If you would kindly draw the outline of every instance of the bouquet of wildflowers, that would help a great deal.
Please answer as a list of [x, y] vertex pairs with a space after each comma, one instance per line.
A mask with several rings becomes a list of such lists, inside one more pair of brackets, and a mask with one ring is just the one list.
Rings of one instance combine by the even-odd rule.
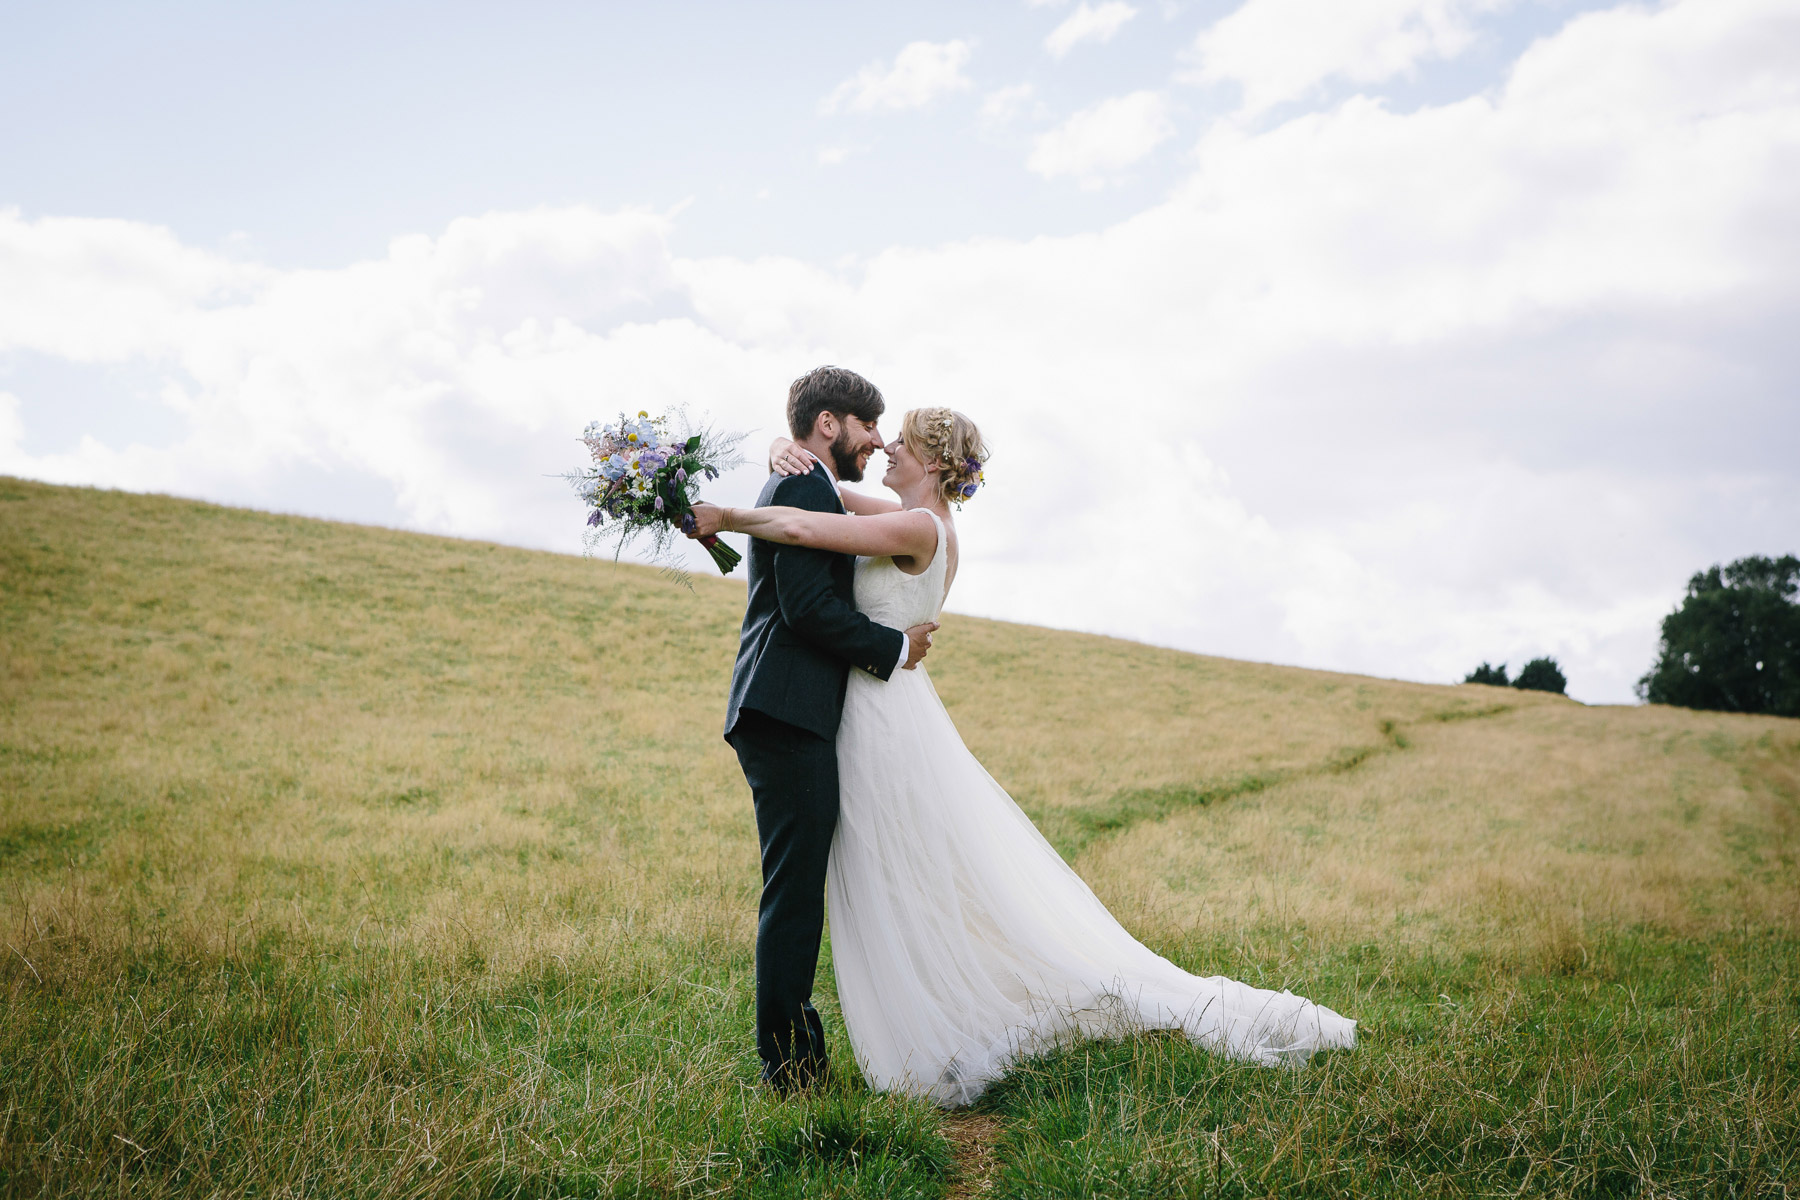
[[[590, 508], [588, 546], [613, 538], [615, 558], [629, 540], [647, 532], [653, 541], [652, 557], [679, 573], [673, 565], [676, 537], [693, 529], [693, 506], [702, 476], [709, 480], [744, 461], [736, 452], [743, 435], [726, 435], [707, 428], [679, 434], [672, 432], [673, 419], [668, 415], [653, 417], [641, 410], [634, 419], [622, 415], [616, 424], [590, 423], [581, 436], [593, 459], [593, 466], [568, 476]], [[742, 555], [714, 536], [699, 539], [723, 574], [731, 572]]]

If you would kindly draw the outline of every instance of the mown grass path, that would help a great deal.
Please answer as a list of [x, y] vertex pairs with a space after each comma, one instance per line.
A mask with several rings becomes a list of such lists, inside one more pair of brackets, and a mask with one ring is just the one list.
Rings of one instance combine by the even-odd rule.
[[[1072, 860], [1096, 840], [1145, 822], [1159, 821], [1183, 810], [1204, 807], [1241, 796], [1254, 795], [1281, 784], [1342, 774], [1353, 770], [1380, 754], [1406, 750], [1411, 744], [1397, 721], [1385, 718], [1377, 723], [1381, 741], [1339, 748], [1317, 762], [1281, 767], [1220, 780], [1123, 789], [1099, 802], [1072, 808], [1041, 809], [1031, 814], [1063, 856]], [[1415, 718], [1426, 723], [1477, 720], [1513, 712], [1514, 705], [1498, 703], [1484, 706], [1461, 705]]]
[[1429, 686], [1209, 659], [1106, 639], [951, 617], [928, 668], [971, 747], [1135, 934], [1188, 969], [1301, 992], [1361, 1020], [1362, 1045], [1292, 1073], [1225, 1064], [1165, 1036], [1077, 1046], [1019, 1068], [967, 1115], [869, 1092], [853, 1074], [826, 960], [818, 989], [841, 1077], [820, 1094], [782, 1105], [758, 1088], [749, 1034], [757, 850], [741, 776], [717, 732], [743, 594], [733, 582], [699, 579], [692, 594], [638, 568], [176, 501], [0, 480], [0, 1195], [32, 1196], [942, 1196], [987, 1180], [990, 1196], [1785, 1196], [1800, 1191], [1800, 722], [1652, 709], [1599, 709], [1504, 689]]
[[991, 1194], [999, 1167], [997, 1147], [1002, 1131], [999, 1119], [990, 1114], [974, 1112], [955, 1112], [944, 1117], [945, 1132], [953, 1153], [953, 1173], [951, 1183], [945, 1194], [946, 1200], [974, 1200]]

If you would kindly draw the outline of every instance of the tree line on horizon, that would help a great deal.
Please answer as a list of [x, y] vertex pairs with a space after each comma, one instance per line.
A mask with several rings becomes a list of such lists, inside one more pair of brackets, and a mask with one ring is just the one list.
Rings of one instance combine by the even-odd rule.
[[1520, 671], [1516, 679], [1509, 679], [1506, 662], [1493, 667], [1485, 661], [1466, 676], [1463, 682], [1484, 684], [1492, 686], [1510, 686], [1524, 690], [1538, 690], [1565, 695], [1566, 679], [1553, 657], [1541, 657], [1530, 660]]
[[[1696, 709], [1800, 717], [1800, 558], [1787, 554], [1779, 558], [1751, 556], [1692, 575], [1682, 602], [1662, 623], [1657, 661], [1635, 686], [1641, 701]], [[1567, 682], [1553, 658], [1533, 659], [1510, 681], [1505, 662], [1496, 667], [1484, 662], [1465, 677], [1464, 682], [1563, 693]]]

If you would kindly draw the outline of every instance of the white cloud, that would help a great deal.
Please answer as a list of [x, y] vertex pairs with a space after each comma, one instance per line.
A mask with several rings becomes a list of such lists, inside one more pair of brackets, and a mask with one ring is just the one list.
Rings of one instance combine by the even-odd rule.
[[1029, 169], [1047, 178], [1077, 176], [1085, 185], [1096, 186], [1109, 174], [1140, 160], [1175, 133], [1166, 95], [1151, 91], [1140, 91], [1106, 100], [1072, 115], [1061, 125], [1037, 137], [1027, 163]]
[[26, 226], [16, 209], [0, 209], [0, 276], [8, 282], [0, 291], [0, 352], [23, 346], [78, 362], [122, 361], [170, 343], [194, 305], [234, 294], [267, 278], [268, 272], [182, 245], [169, 231], [120, 220], [46, 218]]
[[[1417, 678], [1456, 679], [1477, 661], [1557, 654], [1582, 698], [1624, 700], [1652, 654], [1657, 626], [1691, 571], [1721, 557], [1790, 550], [1800, 517], [1798, 365], [1786, 344], [1800, 312], [1800, 91], [1788, 67], [1800, 54], [1800, 17], [1786, 0], [1692, 0], [1586, 16], [1530, 49], [1495, 94], [1402, 114], [1360, 99], [1259, 132], [1227, 121], [1198, 140], [1193, 177], [1162, 202], [1103, 231], [889, 250], [853, 268], [827, 269], [786, 258], [682, 257], [669, 247], [670, 216], [571, 209], [489, 214], [395, 242], [386, 257], [323, 271], [235, 263], [141, 223], [0, 216], [0, 352], [153, 369], [188, 432], [169, 447], [134, 446], [98, 430], [71, 445], [30, 450], [34, 413], [60, 401], [10, 377], [0, 398], [0, 470], [39, 477], [156, 489], [568, 549], [577, 545], [580, 512], [553, 474], [573, 464], [574, 432], [592, 416], [684, 402], [735, 428], [776, 429], [787, 380], [823, 360], [856, 365], [882, 385], [895, 409], [941, 401], [976, 415], [995, 448], [988, 487], [961, 517], [964, 556], [953, 607], [1246, 657]], [[388, 499], [346, 509], [344, 481], [375, 482]], [[757, 482], [748, 473], [720, 483], [720, 499], [745, 502]]]
[[1084, 41], [1109, 42], [1122, 26], [1137, 15], [1137, 9], [1122, 0], [1109, 0], [1096, 6], [1083, 1], [1076, 10], [1053, 30], [1047, 37], [1044, 44], [1047, 51], [1055, 58], [1060, 59], [1067, 55], [1075, 46]]
[[821, 101], [820, 110], [828, 114], [846, 110], [855, 112], [892, 111], [922, 108], [944, 95], [968, 89], [973, 85], [963, 71], [972, 53], [972, 44], [961, 39], [940, 43], [915, 41], [902, 48], [891, 66], [880, 60], [867, 65]]
[[1250, 0], [1199, 34], [1192, 51], [1198, 67], [1187, 77], [1197, 82], [1235, 82], [1242, 87], [1244, 112], [1254, 115], [1280, 103], [1306, 98], [1329, 80], [1340, 77], [1359, 83], [1374, 83], [1406, 73], [1421, 61], [1454, 57], [1473, 43], [1475, 15], [1501, 7], [1507, 0], [1259, 0]]
[[1025, 83], [1001, 88], [988, 93], [983, 99], [980, 116], [983, 125], [991, 129], [998, 129], [1010, 125], [1035, 105], [1036, 95], [1033, 85]]
[[21, 446], [25, 435], [23, 423], [20, 416], [21, 404], [16, 396], [8, 392], [0, 392], [0, 463], [10, 458], [22, 458]]
[[[166, 230], [125, 222], [23, 218], [0, 212], [0, 255], [36, 286], [0, 312], [0, 346], [92, 363], [142, 357], [168, 371], [162, 402], [188, 419], [190, 437], [166, 453], [104, 445], [92, 439], [26, 473], [127, 487], [217, 490], [267, 504], [261, 482], [299, 468], [346, 469], [388, 482], [406, 520], [429, 530], [499, 533], [512, 485], [461, 459], [474, 447], [468, 432], [490, 424], [498, 436], [543, 435], [572, 420], [576, 410], [614, 402], [546, 371], [579, 350], [603, 357], [605, 345], [649, 339], [629, 318], [671, 292], [666, 218], [639, 212], [602, 214], [576, 209], [497, 214], [453, 221], [441, 236], [397, 238], [386, 258], [330, 271], [279, 271], [241, 266], [203, 251], [181, 248]], [[608, 339], [593, 339], [583, 328], [611, 329]], [[22, 469], [17, 442], [8, 469]]]
[[819, 166], [836, 166], [841, 165], [854, 155], [862, 152], [858, 147], [839, 145], [821, 147], [815, 156]]

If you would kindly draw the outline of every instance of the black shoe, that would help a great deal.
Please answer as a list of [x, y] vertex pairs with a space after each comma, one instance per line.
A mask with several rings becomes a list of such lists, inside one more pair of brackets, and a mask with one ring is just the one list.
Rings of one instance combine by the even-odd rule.
[[762, 1081], [784, 1100], [792, 1098], [797, 1094], [820, 1091], [830, 1086], [833, 1076], [828, 1062], [816, 1060], [791, 1060], [778, 1067], [764, 1066]]

